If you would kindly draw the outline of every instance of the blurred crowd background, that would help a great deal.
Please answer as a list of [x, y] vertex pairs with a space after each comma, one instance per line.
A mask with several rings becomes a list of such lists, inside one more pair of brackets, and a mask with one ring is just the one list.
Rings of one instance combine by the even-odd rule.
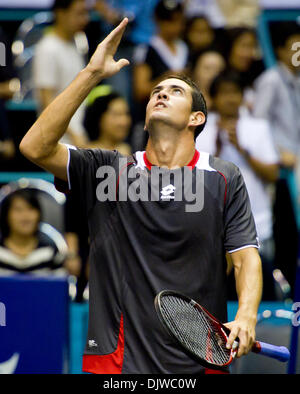
[[[146, 103], [151, 90], [161, 78], [169, 74], [186, 74], [193, 78], [205, 96], [209, 112], [207, 126], [196, 142], [197, 149], [233, 162], [240, 167], [248, 189], [261, 246], [260, 250], [264, 271], [264, 300], [282, 300], [293, 297], [298, 249], [300, 176], [300, 1], [257, 0], [60, 0], [50, 1], [0, 0], [0, 42], [5, 44], [5, 57], [1, 52], [0, 81], [0, 200], [1, 206], [0, 275], [30, 274], [34, 275], [69, 276], [74, 286], [73, 298], [77, 303], [88, 299], [88, 270], [89, 239], [80, 196], [66, 196], [58, 192], [53, 185], [53, 177], [23, 158], [18, 151], [19, 142], [41, 112], [73, 79], [86, 64], [98, 44], [125, 15], [130, 21], [116, 58], [126, 57], [131, 65], [95, 88], [75, 114], [62, 141], [79, 147], [115, 149], [126, 155], [145, 148], [147, 136], [143, 129]], [[236, 299], [232, 272], [229, 276], [229, 299]]]

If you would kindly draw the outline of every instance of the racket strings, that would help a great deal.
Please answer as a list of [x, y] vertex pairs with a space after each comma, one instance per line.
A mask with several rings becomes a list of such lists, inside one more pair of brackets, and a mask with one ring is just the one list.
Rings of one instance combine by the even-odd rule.
[[229, 360], [231, 351], [226, 348], [226, 342], [224, 338], [220, 333], [220, 328], [204, 311], [197, 309], [191, 304], [183, 299], [171, 296], [164, 296], [161, 300], [161, 311], [166, 322], [169, 328], [175, 335], [187, 348], [190, 351], [199, 357], [215, 365], [225, 365]]

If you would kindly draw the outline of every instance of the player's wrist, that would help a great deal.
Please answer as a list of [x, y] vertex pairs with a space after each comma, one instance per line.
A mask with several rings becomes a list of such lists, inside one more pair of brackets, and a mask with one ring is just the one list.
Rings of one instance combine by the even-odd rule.
[[82, 70], [82, 71], [90, 83], [94, 86], [95, 86], [103, 80], [104, 78], [102, 73], [89, 64]]

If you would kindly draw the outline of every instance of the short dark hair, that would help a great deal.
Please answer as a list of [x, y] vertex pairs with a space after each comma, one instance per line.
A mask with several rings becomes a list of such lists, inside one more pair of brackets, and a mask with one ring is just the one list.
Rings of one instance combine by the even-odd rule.
[[215, 77], [215, 78], [212, 82], [209, 89], [209, 95], [213, 98], [217, 95], [221, 85], [224, 83], [228, 83], [235, 84], [240, 90], [242, 94], [244, 90], [244, 86], [240, 77], [238, 73], [231, 70], [225, 70]]
[[28, 204], [39, 212], [41, 219], [41, 207], [38, 199], [34, 191], [29, 189], [20, 189], [6, 196], [2, 202], [1, 207], [0, 226], [1, 234], [1, 238], [4, 239], [8, 237], [10, 233], [10, 228], [8, 222], [8, 216], [12, 203], [15, 198], [20, 198], [26, 201]]
[[90, 140], [97, 140], [101, 131], [99, 128], [99, 122], [103, 115], [107, 110], [110, 103], [114, 100], [120, 98], [124, 98], [120, 94], [116, 92], [111, 90], [108, 94], [97, 97], [94, 100], [91, 104], [86, 106], [85, 114], [84, 117], [83, 124], [89, 136]]
[[59, 9], [63, 9], [65, 10], [69, 8], [72, 4], [75, 1], [79, 1], [77, 0], [54, 0], [54, 2], [52, 6], [52, 10], [53, 12]]
[[183, 15], [184, 10], [183, 6], [180, 1], [176, 0], [160, 0], [156, 6], [154, 10], [154, 15], [156, 20], [165, 20], [170, 21], [175, 13], [182, 13]]
[[172, 78], [181, 80], [191, 87], [192, 91], [192, 107], [191, 112], [199, 111], [203, 112], [205, 116], [205, 122], [197, 127], [196, 126], [194, 140], [195, 138], [195, 141], [198, 136], [203, 130], [205, 126], [207, 119], [207, 108], [205, 99], [198, 86], [191, 78], [184, 74], [171, 74], [166, 77], [162, 79], [161, 80], [161, 81]]

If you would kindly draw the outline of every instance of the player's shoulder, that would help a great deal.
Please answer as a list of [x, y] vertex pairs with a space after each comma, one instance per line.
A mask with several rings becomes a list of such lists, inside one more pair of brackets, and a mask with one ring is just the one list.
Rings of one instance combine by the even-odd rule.
[[209, 166], [214, 170], [219, 173], [226, 178], [227, 183], [231, 181], [232, 179], [240, 174], [240, 169], [233, 163], [214, 156], [210, 154], [209, 154], [208, 158]]
[[96, 148], [79, 148], [71, 145], [65, 144], [70, 152], [71, 162], [77, 161], [81, 161], [86, 162], [91, 165], [101, 166], [106, 165], [113, 165], [121, 159], [126, 160], [126, 156], [121, 154], [118, 150], [111, 150]]

